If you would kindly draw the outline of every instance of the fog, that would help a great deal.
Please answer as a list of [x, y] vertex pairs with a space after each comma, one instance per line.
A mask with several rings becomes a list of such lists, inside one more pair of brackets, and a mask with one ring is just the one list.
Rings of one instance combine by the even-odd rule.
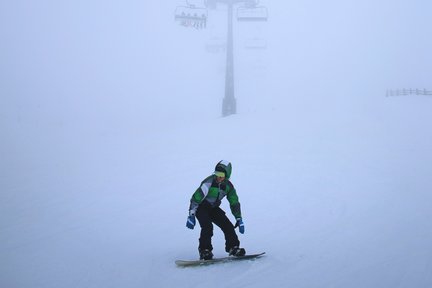
[[[187, 114], [200, 112], [204, 104], [210, 106], [203, 115], [218, 116], [220, 100], [223, 95], [225, 56], [206, 53], [205, 46], [212, 37], [224, 40], [226, 31], [226, 11], [209, 11], [208, 29], [186, 29], [173, 22], [175, 7], [186, 4], [181, 1], [126, 1], [62, 1], [58, 3], [51, 1], [16, 1], [2, 3], [1, 15], [2, 51], [1, 79], [2, 113], [7, 120], [2, 122], [4, 129], [13, 125], [40, 122], [42, 127], [57, 125], [78, 126], [84, 125], [106, 126], [108, 120], [113, 126], [120, 121], [133, 122], [156, 118], [161, 125], [178, 109]], [[324, 1], [260, 1], [269, 9], [269, 21], [265, 23], [235, 23], [235, 69], [239, 98], [246, 98], [256, 88], [264, 90], [269, 97], [283, 98], [289, 103], [302, 94], [315, 95], [376, 93], [375, 98], [387, 89], [428, 88], [431, 71], [430, 41], [427, 30], [430, 25], [429, 12], [432, 4], [426, 1]], [[266, 41], [267, 50], [253, 53], [242, 48], [246, 40], [258, 36]], [[260, 75], [253, 75], [253, 64], [265, 66]], [[282, 94], [298, 95], [295, 97], [277, 97]]]
[[[381, 287], [385, 286], [428, 287], [431, 250], [425, 245], [432, 237], [427, 231], [431, 198], [428, 194], [432, 142], [430, 108], [432, 96], [409, 94], [389, 97], [385, 91], [403, 89], [432, 91], [431, 20], [432, 2], [424, 0], [302, 1], [260, 0], [258, 4], [268, 8], [268, 22], [234, 22], [234, 81], [237, 112], [229, 117], [221, 117], [225, 88], [227, 7], [219, 2], [217, 11], [209, 9], [206, 26], [201, 29], [179, 25], [174, 19], [176, 8], [188, 4], [180, 0], [72, 1], [16, 0], [0, 2], [0, 255], [0, 287], [142, 287], [146, 283], [155, 287], [194, 287], [194, 272], [176, 269], [173, 265], [175, 258], [196, 258], [196, 232], [184, 231], [189, 196], [218, 160], [233, 160], [236, 176], [250, 234], [243, 237], [248, 252], [266, 251], [269, 256], [252, 263], [214, 268], [226, 275], [232, 269], [240, 274], [229, 282], [234, 285], [256, 287], [267, 284], [315, 287], [323, 282], [329, 287]], [[374, 222], [378, 218], [384, 226], [396, 218], [405, 224], [388, 231]], [[405, 245], [384, 246], [402, 234]], [[284, 222], [285, 232], [276, 235], [277, 221]], [[215, 287], [216, 276], [208, 276], [207, 287]], [[373, 231], [384, 233], [382, 237], [367, 236], [371, 225]], [[357, 239], [365, 240], [353, 250], [349, 243]], [[385, 278], [376, 273], [366, 281], [362, 276], [381, 270]], [[189, 0], [189, 4], [204, 7], [201, 0]], [[332, 254], [331, 248], [339, 244], [343, 251]], [[209, 275], [215, 271], [204, 267], [200, 272]], [[409, 248], [416, 248], [414, 255], [403, 254]], [[157, 273], [173, 275], [161, 280]], [[263, 190], [274, 194], [260, 198]], [[287, 184], [288, 194], [278, 188]], [[268, 206], [263, 199], [270, 200], [276, 207]], [[259, 217], [260, 210], [271, 222]], [[357, 258], [357, 266], [349, 266]]]

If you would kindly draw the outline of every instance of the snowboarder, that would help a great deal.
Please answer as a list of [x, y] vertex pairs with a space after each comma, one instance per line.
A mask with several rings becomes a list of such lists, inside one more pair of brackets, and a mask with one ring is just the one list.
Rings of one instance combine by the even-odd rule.
[[[240, 243], [234, 228], [239, 227], [239, 231], [242, 235], [245, 230], [244, 224], [242, 219], [240, 205], [236, 191], [233, 185], [229, 180], [232, 170], [232, 166], [230, 162], [222, 160], [218, 162], [215, 168], [215, 172], [202, 181], [200, 186], [194, 193], [190, 201], [189, 214], [186, 225], [190, 229], [194, 229], [196, 222], [195, 217], [197, 218], [201, 227], [198, 250], [201, 260], [209, 260], [213, 258], [211, 239], [213, 235], [213, 223], [217, 225], [223, 232], [225, 237], [225, 250], [232, 256], [245, 256], [245, 249], [239, 247]], [[220, 207], [221, 201], [226, 195], [231, 211], [236, 219], [235, 227], [231, 222]]]

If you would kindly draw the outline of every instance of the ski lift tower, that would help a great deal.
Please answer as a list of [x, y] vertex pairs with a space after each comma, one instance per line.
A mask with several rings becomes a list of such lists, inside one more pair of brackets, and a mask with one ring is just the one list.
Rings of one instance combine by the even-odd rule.
[[[227, 17], [228, 21], [227, 32], [227, 44], [225, 86], [225, 94], [222, 105], [222, 116], [225, 117], [236, 113], [236, 101], [234, 89], [234, 58], [233, 25], [234, 6], [238, 4], [243, 4], [237, 10], [237, 20], [240, 21], [250, 22], [261, 21], [267, 21], [268, 16], [267, 13], [267, 8], [258, 5], [259, 0], [205, 0], [205, 7], [209, 9], [216, 9], [219, 2], [226, 5], [228, 13]], [[188, 3], [187, 7], [179, 7], [176, 11], [176, 20], [182, 20], [183, 26], [186, 21], [185, 20], [196, 22], [204, 21], [204, 25], [199, 25], [200, 28], [205, 27], [205, 23], [207, 19], [207, 13], [201, 13], [201, 15], [196, 13], [185, 13], [185, 8], [189, 11], [196, 9], [195, 5], [191, 5]], [[196, 18], [197, 14], [199, 18]], [[193, 15], [192, 17], [188, 15]]]

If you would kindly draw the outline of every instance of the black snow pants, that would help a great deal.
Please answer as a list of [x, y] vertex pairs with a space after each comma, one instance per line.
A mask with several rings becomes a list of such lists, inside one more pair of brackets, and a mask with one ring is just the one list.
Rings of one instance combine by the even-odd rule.
[[209, 249], [210, 251], [214, 248], [211, 243], [211, 239], [213, 235], [213, 223], [217, 225], [223, 232], [225, 237], [225, 248], [226, 252], [229, 252], [231, 248], [241, 245], [238, 238], [233, 225], [226, 215], [224, 211], [219, 207], [212, 207], [211, 204], [206, 201], [203, 201], [198, 208], [196, 212], [196, 216], [198, 220], [201, 227], [201, 231], [199, 241], [199, 250]]

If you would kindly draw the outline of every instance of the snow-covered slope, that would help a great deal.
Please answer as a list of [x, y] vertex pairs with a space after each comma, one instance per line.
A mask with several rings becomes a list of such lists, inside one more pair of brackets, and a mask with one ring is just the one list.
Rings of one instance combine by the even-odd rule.
[[[298, 110], [294, 107], [240, 114], [227, 118], [209, 118], [187, 123], [181, 122], [166, 129], [148, 133], [144, 130], [134, 134], [65, 139], [37, 149], [31, 144], [27, 155], [11, 154], [12, 160], [22, 160], [21, 171], [14, 170], [15, 182], [6, 180], [2, 185], [1, 253], [2, 257], [1, 282], [4, 287], [173, 287], [233, 287], [262, 287], [268, 285], [306, 287], [426, 287], [430, 286], [431, 232], [431, 198], [428, 187], [432, 158], [430, 129], [429, 98], [399, 99], [380, 98], [360, 110], [347, 108], [342, 114], [325, 107], [319, 111]], [[267, 251], [266, 257], [254, 262], [231, 263], [193, 269], [180, 269], [174, 266], [174, 259], [197, 257], [198, 228], [191, 232], [185, 226], [189, 197], [201, 180], [211, 172], [215, 163], [222, 158], [232, 160], [234, 167], [233, 180], [239, 192], [247, 231], [241, 238], [243, 246], [250, 252]], [[224, 255], [222, 234], [216, 229], [214, 240], [215, 255]]]
[[[339, 287], [431, 287], [432, 241], [430, 174], [432, 169], [431, 98], [424, 96], [384, 97], [385, 89], [405, 78], [407, 85], [430, 84], [422, 80], [428, 65], [416, 63], [418, 69], [387, 75], [391, 69], [360, 49], [349, 50], [365, 57], [348, 63], [349, 53], [328, 58], [329, 43], [322, 49], [309, 47], [312, 40], [304, 38], [293, 47], [288, 36], [301, 31], [276, 32], [269, 29], [268, 52], [237, 51], [236, 83], [239, 114], [226, 118], [219, 117], [223, 85], [223, 55], [206, 56], [202, 43], [207, 36], [203, 31], [181, 32], [164, 23], [172, 18], [164, 14], [175, 2], [149, 4], [157, 13], [146, 10], [144, 20], [137, 15], [141, 4], [132, 1], [135, 9], [111, 5], [106, 11], [111, 17], [101, 16], [95, 7], [82, 11], [83, 23], [93, 23], [94, 17], [108, 21], [108, 27], [91, 26], [90, 30], [67, 26], [75, 19], [61, 17], [60, 7], [52, 8], [60, 16], [44, 19], [43, 6], [34, 14], [27, 11], [36, 21], [16, 27], [15, 35], [1, 31], [7, 37], [2, 78], [0, 190], [0, 286], [13, 288], [84, 287]], [[189, 198], [203, 178], [213, 172], [214, 165], [223, 158], [233, 163], [232, 179], [240, 197], [246, 229], [240, 241], [249, 253], [266, 251], [266, 256], [258, 260], [186, 269], [176, 268], [174, 260], [196, 258], [199, 229], [190, 230], [185, 227]], [[274, 10], [273, 29], [283, 25], [283, 11], [305, 12], [308, 5]], [[213, 241], [216, 256], [225, 256], [222, 233], [216, 229]], [[144, 39], [129, 37], [140, 34], [130, 28], [147, 23]], [[67, 27], [72, 40], [88, 39], [91, 45], [59, 38]], [[9, 15], [21, 15], [20, 8], [11, 4]], [[151, 29], [155, 25], [172, 37], [165, 37]], [[93, 30], [108, 33], [95, 40], [92, 36]], [[21, 44], [31, 44], [33, 54], [28, 54]], [[55, 58], [47, 67], [42, 65], [49, 55]], [[44, 32], [51, 22], [63, 24]], [[43, 40], [26, 37], [35, 31]], [[308, 25], [302, 31], [312, 34], [312, 26]], [[355, 48], [359, 41], [344, 48]], [[2, 21], [16, 21], [5, 16]], [[240, 25], [237, 32], [246, 33]]]

